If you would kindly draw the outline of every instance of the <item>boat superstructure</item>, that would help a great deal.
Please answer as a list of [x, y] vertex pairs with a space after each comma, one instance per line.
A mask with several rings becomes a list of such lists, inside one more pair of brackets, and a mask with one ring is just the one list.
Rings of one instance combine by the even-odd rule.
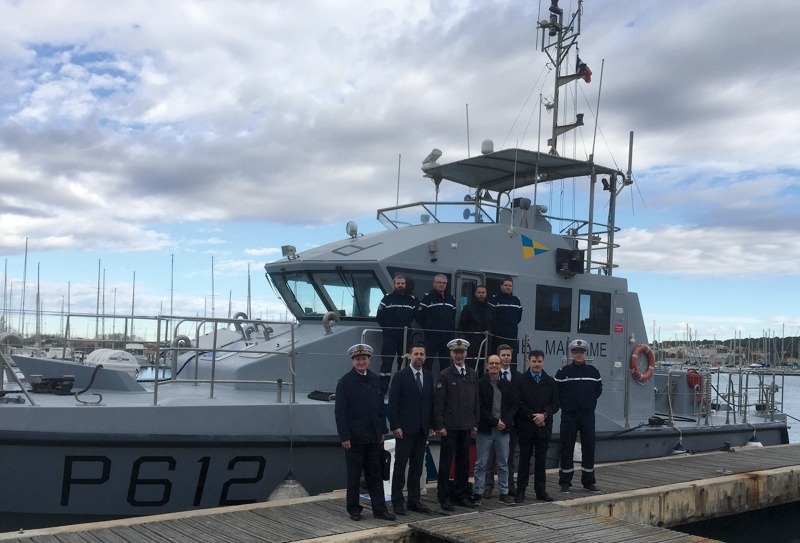
[[[441, 164], [442, 152], [434, 149], [422, 163], [422, 175], [432, 183], [436, 198], [379, 210], [376, 217], [387, 230], [362, 235], [349, 223], [345, 239], [299, 253], [287, 244], [283, 258], [265, 266], [267, 277], [293, 317], [286, 321], [261, 321], [240, 313], [231, 319], [169, 316], [156, 317], [155, 360], [165, 355], [171, 366], [169, 379], [140, 382], [123, 372], [61, 360], [2, 354], [4, 369], [15, 363], [28, 383], [38, 382], [40, 391], [34, 393], [8, 370], [0, 403], [0, 486], [16, 490], [0, 494], [1, 512], [137, 515], [265, 501], [289, 472], [312, 494], [345, 487], [344, 461], [334, 419], [333, 395], [337, 379], [352, 367], [346, 348], [363, 341], [380, 350], [382, 333], [375, 318], [381, 297], [392, 290], [392, 277], [399, 272], [407, 278], [407, 291], [420, 298], [431, 289], [435, 275], [444, 274], [461, 309], [481, 283], [494, 295], [503, 279], [511, 276], [524, 310], [520, 327], [523, 351], [536, 347], [545, 351], [545, 370], [551, 374], [568, 361], [567, 343], [578, 336], [590, 344], [588, 359], [601, 373], [605, 389], [597, 406], [597, 462], [670, 455], [676, 447], [699, 451], [746, 444], [755, 433], [764, 445], [788, 443], [786, 421], [777, 410], [775, 395], [748, 400], [747, 390], [716, 390], [709, 376], [681, 369], [652, 375], [644, 358], [631, 364], [632, 352], [648, 341], [638, 297], [615, 271], [616, 196], [631, 183], [631, 172], [558, 155], [557, 138], [584, 121], [576, 113], [575, 122], [559, 126], [555, 113], [549, 152], [510, 148], [495, 150], [487, 140], [480, 155]], [[568, 19], [553, 0], [549, 20], [540, 22], [545, 50], [557, 67], [555, 110], [560, 86], [586, 77], [585, 65], [568, 71], [567, 54], [578, 33], [580, 9]], [[580, 217], [550, 213], [542, 196], [554, 183], [573, 179], [585, 211]], [[549, 455], [551, 466], [558, 460], [558, 433], [554, 435]], [[455, 201], [438, 201], [441, 186], [458, 195]], [[0, 336], [0, 347], [19, 344], [19, 337]], [[421, 338], [426, 331], [415, 327], [412, 337]]]

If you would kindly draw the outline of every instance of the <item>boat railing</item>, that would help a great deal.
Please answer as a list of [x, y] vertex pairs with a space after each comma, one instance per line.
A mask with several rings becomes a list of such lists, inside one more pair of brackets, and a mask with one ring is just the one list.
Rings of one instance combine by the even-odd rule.
[[726, 413], [726, 423], [732, 420], [735, 424], [737, 415], [741, 417], [743, 423], [748, 424], [748, 416], [755, 414], [762, 418], [772, 421], [776, 420], [776, 415], [783, 413], [785, 372], [781, 371], [766, 371], [741, 368], [738, 372], [715, 372], [717, 379], [712, 388], [715, 395], [714, 399], [709, 399], [711, 405], [719, 410], [724, 404]]
[[[296, 402], [295, 330], [297, 323], [287, 321], [264, 321], [260, 319], [249, 319], [243, 312], [231, 318], [185, 317], [159, 316], [158, 336], [156, 343], [156, 360], [160, 360], [161, 353], [170, 354], [171, 364], [170, 378], [166, 380], [155, 379], [153, 383], [154, 395], [154, 406], [158, 401], [158, 386], [186, 384], [192, 385], [209, 384], [209, 397], [213, 400], [215, 384], [251, 384], [276, 386], [276, 403], [282, 403], [283, 386], [289, 386], [291, 404]], [[250, 335], [260, 327], [263, 327], [264, 339], [269, 339], [269, 335], [273, 330], [272, 325], [288, 325], [290, 334], [290, 349], [281, 351], [257, 350], [260, 356], [275, 355], [286, 356], [291, 379], [288, 383], [282, 379], [268, 380], [220, 379], [216, 378], [216, 367], [219, 360], [231, 355], [248, 352], [258, 342], [251, 340]], [[162, 328], [161, 321], [176, 322], [173, 330], [170, 347], [162, 347], [160, 333]], [[232, 343], [227, 340], [225, 344], [220, 346], [219, 331], [232, 325], [242, 338]], [[204, 356], [210, 357], [210, 376], [207, 380], [199, 378], [200, 359]], [[177, 379], [179, 374], [187, 364], [193, 361], [194, 377]], [[187, 334], [182, 334], [182, 327], [191, 327], [195, 328], [192, 332], [194, 343], [180, 344], [189, 339]], [[178, 355], [187, 352], [195, 353], [178, 369]], [[210, 345], [203, 345], [201, 339], [209, 335], [206, 331], [209, 326], [212, 340]]]
[[396, 229], [433, 223], [454, 223], [458, 224], [483, 223], [503, 223], [507, 222], [515, 227], [528, 227], [551, 232], [554, 224], [562, 236], [574, 243], [575, 248], [592, 248], [591, 255], [603, 255], [607, 258], [587, 258], [587, 271], [606, 269], [617, 266], [610, 264], [609, 254], [620, 245], [612, 243], [613, 234], [621, 230], [617, 227], [610, 228], [608, 224], [544, 214], [542, 206], [531, 206], [536, 209], [502, 206], [492, 202], [471, 200], [462, 202], [417, 202], [384, 208], [377, 211], [377, 219], [388, 229]]

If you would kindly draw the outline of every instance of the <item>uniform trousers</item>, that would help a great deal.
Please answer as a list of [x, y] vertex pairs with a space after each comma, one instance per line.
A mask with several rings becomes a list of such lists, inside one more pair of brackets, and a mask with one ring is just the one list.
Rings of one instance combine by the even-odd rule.
[[[466, 500], [470, 499], [470, 492], [468, 487], [469, 469], [469, 450], [471, 430], [447, 430], [447, 436], [441, 437], [437, 490], [437, 498], [441, 502], [451, 499], [455, 501]], [[449, 481], [450, 467], [455, 455], [455, 465], [454, 478], [451, 495]]]
[[561, 459], [559, 471], [559, 485], [571, 484], [574, 472], [573, 454], [578, 432], [580, 432], [582, 457], [581, 464], [581, 482], [583, 486], [588, 486], [596, 483], [594, 470], [595, 454], [595, 417], [594, 412], [572, 412], [562, 411], [560, 428], [561, 450]]
[[[424, 343], [426, 351], [426, 359], [424, 363], [424, 367], [433, 373], [434, 376], [449, 366], [451, 362], [450, 353], [447, 343], [453, 339], [454, 332], [443, 332], [425, 331]], [[434, 362], [438, 357], [438, 370], [434, 370]]]
[[409, 342], [402, 329], [384, 329], [382, 336], [380, 378], [381, 392], [385, 395], [389, 388], [391, 378], [393, 362], [396, 355], [398, 360], [397, 367], [399, 371], [402, 366], [404, 353], [404, 344], [408, 346]]
[[393, 505], [404, 505], [403, 490], [405, 483], [406, 466], [408, 465], [408, 503], [419, 505], [421, 493], [420, 484], [424, 465], [425, 451], [427, 443], [427, 436], [421, 429], [409, 435], [404, 434], [403, 439], [395, 439], [395, 461], [392, 482], [391, 498]]
[[345, 454], [347, 477], [346, 506], [349, 514], [360, 513], [363, 508], [359, 505], [360, 485], [360, 479], [363, 471], [371, 502], [373, 515], [380, 515], [388, 511], [386, 506], [381, 473], [381, 464], [384, 447], [382, 443], [356, 443], [351, 440], [351, 449], [345, 449]]

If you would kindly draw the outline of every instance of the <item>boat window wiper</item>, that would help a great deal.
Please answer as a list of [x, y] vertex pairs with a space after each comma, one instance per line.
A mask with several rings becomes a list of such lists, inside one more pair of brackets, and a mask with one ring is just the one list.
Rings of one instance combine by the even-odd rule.
[[[342, 281], [344, 285], [348, 290], [353, 299], [356, 306], [357, 314], [359, 315], [364, 314], [358, 297], [356, 296], [355, 289], [345, 273], [343, 267], [339, 265], [335, 268], [339, 277]], [[352, 278], [352, 272], [350, 272], [350, 278]]]
[[281, 276], [287, 289], [291, 295], [294, 302], [297, 306], [300, 306], [299, 301], [298, 301], [294, 292], [289, 285], [286, 275], [286, 269], [281, 267], [280, 272]]

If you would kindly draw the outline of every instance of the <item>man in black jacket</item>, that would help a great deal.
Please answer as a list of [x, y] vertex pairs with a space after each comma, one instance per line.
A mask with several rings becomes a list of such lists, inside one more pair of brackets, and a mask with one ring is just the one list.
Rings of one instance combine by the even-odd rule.
[[431, 426], [434, 390], [433, 375], [423, 367], [426, 355], [424, 345], [417, 344], [412, 347], [410, 354], [410, 366], [396, 373], [392, 381], [389, 397], [389, 418], [390, 426], [395, 438], [395, 461], [392, 482], [392, 502], [395, 514], [406, 515], [403, 494], [406, 466], [408, 463], [408, 511], [428, 512], [429, 508], [420, 502], [420, 483], [424, 465], [425, 451], [428, 437], [434, 435]]
[[[465, 507], [475, 507], [471, 501], [468, 487], [469, 469], [469, 453], [470, 437], [476, 436], [479, 417], [478, 392], [478, 379], [474, 370], [465, 366], [466, 351], [469, 345], [466, 340], [454, 339], [447, 344], [451, 354], [452, 364], [439, 374], [434, 397], [434, 428], [441, 438], [437, 490], [437, 496], [444, 511], [454, 511], [453, 503]], [[452, 493], [449, 482], [450, 467], [455, 455], [455, 469]]]
[[338, 432], [345, 455], [347, 475], [346, 507], [351, 519], [360, 522], [362, 508], [359, 503], [360, 478], [363, 471], [370, 497], [374, 517], [392, 521], [397, 518], [386, 508], [381, 472], [384, 436], [386, 429], [383, 398], [378, 377], [367, 369], [373, 349], [369, 345], [359, 344], [352, 347], [347, 351], [353, 362], [353, 368], [337, 382], [335, 401], [335, 416]]
[[398, 356], [398, 371], [402, 365], [402, 358], [408, 346], [408, 340], [410, 336], [410, 328], [415, 315], [417, 301], [412, 296], [406, 293], [406, 280], [403, 275], [397, 274], [393, 282], [394, 291], [384, 296], [378, 307], [376, 319], [383, 330], [382, 336], [380, 378], [381, 390], [384, 395], [388, 389], [391, 377], [393, 359]]
[[[449, 357], [448, 342], [453, 339], [455, 327], [456, 303], [455, 298], [447, 291], [448, 277], [440, 274], [435, 277], [433, 288], [420, 302], [417, 317], [417, 321], [424, 331], [424, 340], [427, 356], [425, 367], [435, 374], [449, 366], [450, 362]], [[438, 358], [438, 370], [434, 363]]]
[[552, 431], [553, 417], [560, 407], [557, 382], [543, 370], [544, 354], [542, 350], [532, 350], [529, 355], [529, 370], [521, 374], [516, 384], [519, 409], [516, 418], [516, 429], [520, 447], [519, 471], [517, 478], [517, 493], [515, 499], [517, 503], [523, 503], [529, 480], [531, 456], [534, 455], [534, 490], [537, 499], [547, 502], [554, 501], [546, 491], [546, 455]]
[[514, 505], [514, 500], [508, 493], [508, 481], [509, 471], [507, 461], [509, 453], [509, 433], [517, 408], [514, 388], [511, 382], [500, 377], [500, 358], [496, 355], [491, 355], [487, 360], [486, 366], [487, 372], [481, 379], [479, 386], [480, 419], [476, 440], [477, 458], [474, 470], [474, 484], [472, 500], [477, 506], [482, 503], [483, 484], [487, 462], [491, 451], [494, 450], [497, 466], [500, 495], [499, 500], [506, 505]]
[[554, 376], [558, 386], [562, 411], [560, 428], [561, 456], [559, 475], [559, 484], [563, 493], [569, 493], [574, 472], [574, 464], [573, 457], [577, 434], [580, 433], [581, 443], [581, 482], [585, 489], [591, 492], [600, 492], [596, 485], [594, 469], [595, 453], [595, 410], [598, 399], [602, 393], [602, 383], [600, 373], [594, 366], [585, 363], [588, 345], [584, 340], [576, 339], [569, 344], [569, 349], [573, 359], [573, 363], [559, 369]]
[[[475, 289], [473, 298], [462, 310], [458, 328], [463, 333], [465, 338], [471, 343], [467, 353], [467, 364], [475, 368], [480, 378], [484, 374], [483, 360], [477, 360], [480, 345], [486, 338], [486, 332], [491, 333], [493, 328], [494, 314], [494, 308], [487, 302], [487, 291], [485, 285], [478, 285]], [[487, 355], [492, 343], [490, 335], [484, 354]]]

